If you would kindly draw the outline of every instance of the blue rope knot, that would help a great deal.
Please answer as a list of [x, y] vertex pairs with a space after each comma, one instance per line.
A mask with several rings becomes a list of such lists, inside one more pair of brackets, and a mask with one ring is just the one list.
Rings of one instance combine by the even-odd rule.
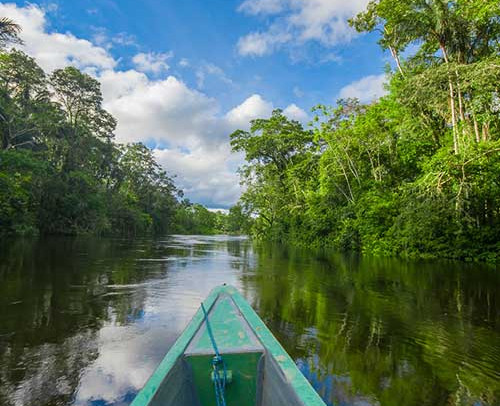
[[212, 365], [216, 367], [219, 365], [223, 365], [224, 367], [224, 362], [222, 356], [218, 355], [215, 355], [212, 359]]
[[[216, 401], [217, 406], [226, 406], [225, 397], [225, 388], [227, 379], [227, 375], [226, 366], [224, 361], [218, 350], [208, 318], [208, 314], [202, 302], [201, 307], [203, 311], [208, 333], [215, 353], [214, 357], [212, 358], [213, 378]], [[221, 376], [220, 371], [222, 374], [222, 379]]]

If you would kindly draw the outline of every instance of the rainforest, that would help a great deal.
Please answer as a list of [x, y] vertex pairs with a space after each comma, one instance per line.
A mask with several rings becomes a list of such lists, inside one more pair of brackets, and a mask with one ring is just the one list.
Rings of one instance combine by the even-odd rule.
[[394, 69], [387, 67], [386, 96], [364, 105], [355, 99], [339, 100], [335, 106], [320, 105], [315, 108], [312, 123], [307, 126], [289, 119], [281, 110], [275, 110], [272, 117], [254, 120], [249, 131], [236, 131], [231, 136], [232, 150], [245, 153], [246, 164], [239, 170], [246, 189], [241, 199], [244, 205], [257, 218], [251, 231], [255, 237], [305, 245], [325, 246], [373, 254], [410, 257], [440, 257], [496, 262], [500, 251], [500, 46], [499, 2], [493, 1], [464, 1], [442, 2], [381, 0], [370, 2], [365, 10], [349, 21], [358, 32], [373, 31], [379, 33], [379, 44], [393, 56]]
[[[237, 204], [227, 213], [209, 211], [204, 205], [191, 203], [156, 160], [152, 150], [142, 143], [119, 144], [114, 141], [115, 119], [102, 106], [102, 97], [99, 81], [74, 67], [59, 69], [47, 75], [32, 57], [16, 49], [2, 50], [0, 61], [0, 236], [17, 235], [111, 235], [132, 236], [171, 233], [239, 233], [248, 221]], [[22, 28], [8, 19], [2, 19], [0, 45], [21, 42], [17, 34]]]
[[0, 234], [5, 235], [70, 234], [125, 235], [180, 233], [248, 233], [255, 239], [391, 256], [455, 258], [465, 260], [497, 262], [500, 250], [500, 27], [498, 2], [473, 0], [442, 2], [380, 0], [369, 2], [367, 8], [348, 22], [359, 33], [370, 32], [378, 34], [380, 47], [389, 51], [393, 61], [387, 61], [385, 95], [365, 104], [354, 98], [339, 99], [335, 105], [316, 105], [309, 125], [292, 119], [278, 108], [268, 117], [253, 119], [249, 129], [236, 130], [229, 136], [232, 150], [245, 156], [239, 171], [244, 191], [239, 202], [227, 214], [210, 212], [203, 205], [191, 203], [159, 163], [150, 147], [142, 143], [117, 143], [114, 139], [116, 119], [104, 109], [99, 80], [71, 66], [46, 73], [31, 56], [19, 50], [21, 27], [9, 18], [2, 19], [0, 66]]

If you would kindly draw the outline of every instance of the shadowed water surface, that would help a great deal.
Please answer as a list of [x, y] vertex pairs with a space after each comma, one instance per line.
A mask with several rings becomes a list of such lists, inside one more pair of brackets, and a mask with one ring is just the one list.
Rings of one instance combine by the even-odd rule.
[[211, 289], [224, 282], [236, 286], [253, 306], [329, 405], [500, 405], [500, 273], [492, 268], [448, 262], [409, 262], [348, 256], [326, 251], [317, 252], [267, 245], [254, 245], [244, 238], [220, 236], [172, 236], [161, 239], [127, 240], [53, 238], [40, 241], [19, 240], [0, 244], [0, 405], [17, 406], [88, 405], [97, 406], [128, 405], [181, 332]]

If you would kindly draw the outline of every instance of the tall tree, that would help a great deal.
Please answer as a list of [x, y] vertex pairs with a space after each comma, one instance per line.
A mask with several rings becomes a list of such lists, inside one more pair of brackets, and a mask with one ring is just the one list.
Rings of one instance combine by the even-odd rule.
[[[465, 92], [460, 66], [477, 62], [481, 58], [491, 57], [497, 52], [500, 35], [500, 22], [498, 18], [500, 7], [498, 1], [490, 0], [405, 0], [401, 1], [391, 0], [373, 0], [368, 4], [367, 9], [351, 20], [351, 24], [359, 31], [378, 31], [382, 34], [379, 43], [397, 57], [398, 70], [404, 73], [397, 55], [411, 45], [419, 46], [419, 50], [414, 61], [418, 60], [435, 65], [444, 64], [445, 79], [447, 95], [446, 101], [449, 120], [453, 136], [453, 149], [456, 154], [463, 152], [465, 144], [472, 138], [478, 139], [479, 127], [482, 126], [483, 138], [488, 138], [489, 123], [478, 123], [478, 116], [470, 108], [475, 104], [473, 100], [477, 95]], [[440, 92], [439, 83], [434, 90]], [[437, 61], [437, 51], [442, 57]]]
[[58, 107], [50, 99], [45, 74], [32, 58], [20, 51], [14, 50], [12, 52], [0, 54], [0, 116], [1, 148], [4, 149], [33, 147], [52, 136], [56, 130], [53, 120], [58, 121], [59, 113]]
[[[255, 225], [263, 235], [270, 232], [280, 235], [281, 231], [279, 225], [288, 228], [286, 219], [290, 219], [290, 211], [296, 213], [303, 209], [302, 204], [304, 197], [303, 189], [299, 182], [300, 176], [296, 176], [300, 171], [309, 170], [314, 166], [305, 163], [314, 160], [313, 153], [315, 146], [313, 142], [313, 132], [304, 129], [301, 123], [287, 118], [281, 110], [274, 110], [270, 119], [258, 119], [251, 122], [250, 132], [239, 130], [231, 134], [231, 144], [234, 151], [244, 152], [248, 165], [244, 166], [240, 171], [243, 181], [247, 188], [242, 198], [246, 205], [253, 214], [257, 214], [259, 218]], [[292, 175], [292, 170], [297, 171], [296, 175]], [[301, 170], [298, 168], [303, 165]]]

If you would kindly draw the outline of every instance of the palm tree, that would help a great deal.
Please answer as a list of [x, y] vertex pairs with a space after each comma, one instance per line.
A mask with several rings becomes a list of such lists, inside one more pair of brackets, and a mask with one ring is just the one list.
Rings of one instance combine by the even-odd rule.
[[0, 17], [0, 49], [5, 47], [9, 43], [13, 43], [22, 44], [22, 40], [20, 39], [18, 35], [21, 31], [21, 27], [12, 20], [6, 17]]

